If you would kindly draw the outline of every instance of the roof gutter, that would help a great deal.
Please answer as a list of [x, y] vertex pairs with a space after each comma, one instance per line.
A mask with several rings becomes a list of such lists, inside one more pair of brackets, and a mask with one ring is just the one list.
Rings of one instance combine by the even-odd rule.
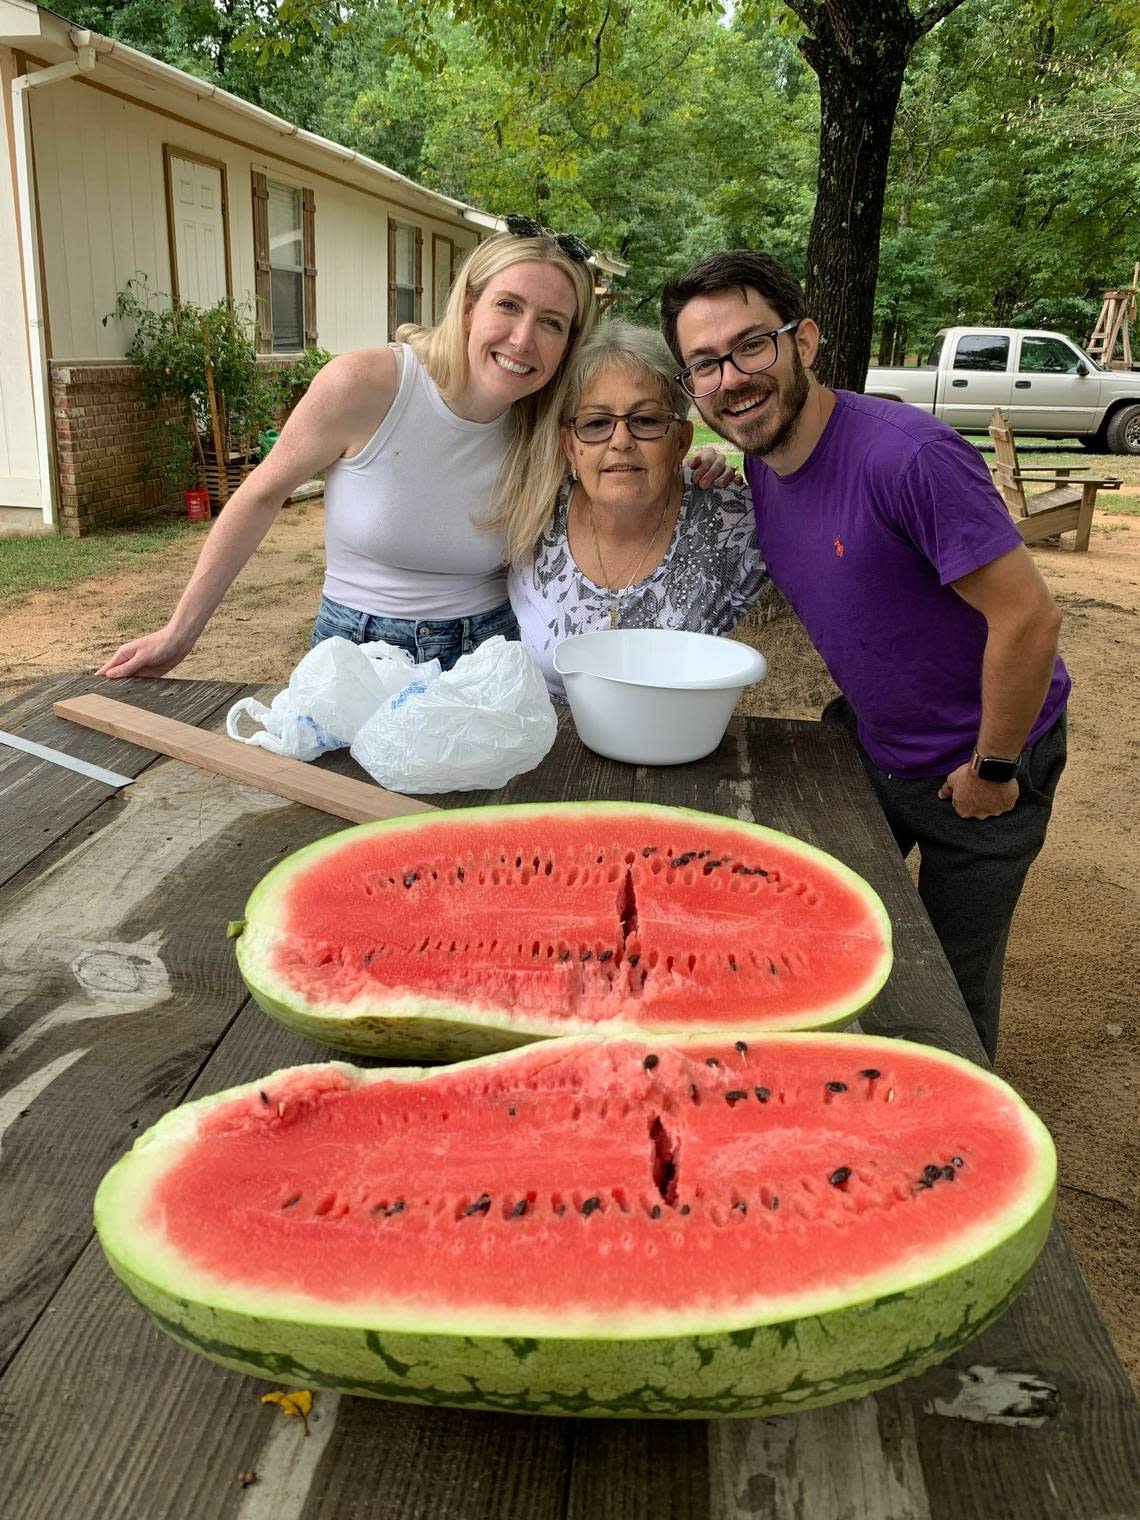
[[42, 284], [36, 218], [34, 165], [30, 116], [30, 92], [95, 69], [97, 56], [90, 32], [73, 28], [70, 34], [77, 57], [42, 70], [17, 76], [11, 85], [16, 172], [16, 198], [22, 258], [33, 398], [33, 411], [41, 487], [41, 511], [46, 527], [58, 526], [58, 498], [51, 419], [50, 376], [45, 317], [45, 296]]

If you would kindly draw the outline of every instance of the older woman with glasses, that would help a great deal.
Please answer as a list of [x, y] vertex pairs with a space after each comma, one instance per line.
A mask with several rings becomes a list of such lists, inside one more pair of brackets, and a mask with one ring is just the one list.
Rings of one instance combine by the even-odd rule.
[[569, 469], [546, 522], [516, 510], [505, 522], [512, 563], [508, 590], [523, 639], [541, 666], [553, 697], [565, 695], [552, 661], [556, 645], [567, 636], [600, 628], [662, 627], [713, 633], [729, 632], [755, 600], [767, 576], [756, 545], [750, 495], [743, 484], [699, 486], [683, 463], [693, 437], [688, 395], [675, 376], [675, 364], [663, 339], [651, 330], [618, 320], [601, 325], [579, 348], [568, 369], [561, 441]]

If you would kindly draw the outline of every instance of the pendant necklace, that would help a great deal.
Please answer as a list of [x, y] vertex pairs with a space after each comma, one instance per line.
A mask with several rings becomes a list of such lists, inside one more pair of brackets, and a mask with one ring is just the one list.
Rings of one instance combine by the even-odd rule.
[[604, 565], [601, 552], [592, 501], [588, 499], [588, 510], [596, 557], [602, 573], [604, 587], [610, 594], [609, 629], [617, 629], [619, 625], [621, 599], [632, 587], [651, 546], [660, 532], [665, 520], [672, 492], [668, 492], [666, 496], [660, 517], [651, 535], [643, 547], [629, 579], [623, 588], [609, 586], [610, 577]]

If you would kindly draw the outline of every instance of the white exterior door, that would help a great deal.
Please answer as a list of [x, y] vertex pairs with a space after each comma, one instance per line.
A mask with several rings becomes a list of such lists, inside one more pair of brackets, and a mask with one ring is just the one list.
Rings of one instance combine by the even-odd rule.
[[179, 300], [202, 307], [208, 307], [227, 297], [225, 212], [221, 171], [216, 167], [171, 154], [170, 162], [172, 214]]

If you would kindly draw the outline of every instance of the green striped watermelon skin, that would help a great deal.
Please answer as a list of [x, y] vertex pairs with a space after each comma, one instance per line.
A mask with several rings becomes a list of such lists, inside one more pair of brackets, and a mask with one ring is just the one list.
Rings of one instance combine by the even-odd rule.
[[[229, 1284], [151, 1246], [145, 1198], [203, 1123], [228, 1108], [275, 1122], [264, 1089], [274, 1096], [296, 1079], [347, 1080], [363, 1088], [393, 1080], [413, 1090], [489, 1073], [492, 1082], [533, 1061], [538, 1052], [507, 1053], [454, 1068], [361, 1073], [344, 1066], [301, 1068], [188, 1105], [165, 1117], [103, 1179], [94, 1209], [101, 1243], [114, 1272], [161, 1329], [179, 1343], [233, 1370], [262, 1378], [396, 1401], [549, 1415], [631, 1418], [719, 1418], [784, 1413], [864, 1395], [941, 1362], [1005, 1311], [1025, 1280], [1048, 1235], [1054, 1204], [1055, 1158], [1047, 1131], [1003, 1082], [948, 1054], [866, 1036], [749, 1036], [760, 1056], [783, 1045], [822, 1052], [827, 1073], [842, 1052], [854, 1063], [922, 1060], [928, 1069], [963, 1081], [962, 1111], [992, 1098], [1005, 1111], [1011, 1145], [1022, 1157], [1003, 1203], [981, 1238], [926, 1241], [921, 1258], [886, 1265], [854, 1290], [817, 1289], [810, 1309], [792, 1313], [779, 1301], [713, 1311], [690, 1304], [621, 1326], [619, 1304], [609, 1330], [602, 1312], [585, 1332], [559, 1334], [558, 1302], [535, 1258], [533, 1312], [491, 1319], [485, 1310], [441, 1303], [434, 1319], [430, 1308], [360, 1315], [351, 1305], [281, 1301], [252, 1281]], [[568, 1040], [542, 1046], [545, 1057], [602, 1052], [612, 1042]], [[705, 1046], [686, 1040], [674, 1046], [705, 1064]], [[701, 1270], [717, 1277], [715, 1254]], [[649, 1046], [635, 1048], [639, 1072]], [[902, 1091], [887, 1113], [905, 1108]], [[723, 1078], [710, 1070], [710, 1094]], [[744, 1121], [744, 1108], [724, 1106]]]
[[1004, 1313], [1019, 1292], [1049, 1232], [1053, 1199], [1016, 1235], [979, 1262], [915, 1291], [888, 1296], [827, 1315], [737, 1329], [726, 1334], [643, 1340], [576, 1340], [409, 1334], [367, 1328], [319, 1327], [240, 1314], [189, 1302], [136, 1276], [111, 1255], [114, 1272], [159, 1328], [182, 1346], [234, 1371], [262, 1379], [399, 1402], [562, 1417], [686, 1419], [744, 1418], [789, 1413], [863, 1396], [939, 1364]]

